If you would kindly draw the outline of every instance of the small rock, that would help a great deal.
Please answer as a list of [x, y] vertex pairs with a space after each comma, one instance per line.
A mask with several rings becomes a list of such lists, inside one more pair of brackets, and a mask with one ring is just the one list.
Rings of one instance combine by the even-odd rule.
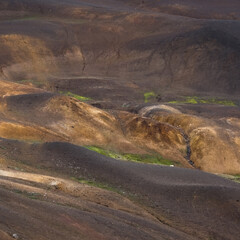
[[51, 183], [50, 181], [50, 186], [54, 187], [57, 191], [58, 188], [59, 190], [61, 186], [61, 183], [58, 181], [52, 181]]
[[15, 233], [11, 236], [15, 239], [19, 239], [19, 236]]

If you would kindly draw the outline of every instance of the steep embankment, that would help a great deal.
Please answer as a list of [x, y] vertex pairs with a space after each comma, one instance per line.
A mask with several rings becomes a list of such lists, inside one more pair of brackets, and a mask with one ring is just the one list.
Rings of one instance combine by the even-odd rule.
[[238, 174], [240, 167], [240, 147], [239, 143], [240, 131], [239, 127], [235, 124], [236, 120], [235, 118], [225, 118], [209, 119], [198, 116], [188, 114], [184, 114], [178, 111], [173, 112], [171, 107], [167, 112], [166, 110], [166, 106], [162, 105], [157, 105], [140, 109], [139, 112], [142, 116], [147, 116], [156, 121], [169, 124], [183, 130], [184, 133], [188, 136], [191, 153], [190, 159], [194, 164], [194, 166], [205, 171], [220, 173]]

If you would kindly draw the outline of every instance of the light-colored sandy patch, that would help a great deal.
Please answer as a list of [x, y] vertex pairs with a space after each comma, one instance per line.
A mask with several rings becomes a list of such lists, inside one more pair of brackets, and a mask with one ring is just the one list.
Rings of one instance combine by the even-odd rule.
[[170, 106], [161, 104], [161, 105], [148, 106], [143, 108], [139, 111], [139, 114], [143, 116], [147, 114], [149, 112], [153, 110], [164, 110], [170, 113], [178, 114], [182, 113], [179, 110], [174, 108]]
[[[0, 179], [0, 184], [7, 186], [13, 189], [17, 189], [28, 192], [33, 193], [39, 193], [45, 197], [49, 197], [56, 200], [58, 199], [67, 203], [71, 202], [77, 204], [79, 200], [75, 199], [74, 198], [78, 197], [83, 200], [84, 200], [110, 207], [114, 209], [120, 210], [146, 217], [154, 218], [144, 210], [139, 207], [126, 198], [114, 192], [92, 186], [82, 183], [68, 180], [60, 178], [43, 175], [10, 170], [5, 170], [1, 169], [0, 172], [0, 176], [5, 177], [9, 177], [15, 179], [19, 179], [32, 182], [33, 183], [40, 183], [45, 185], [47, 187], [45, 189], [34, 186], [31, 186], [20, 183], [14, 182], [4, 179]], [[55, 191], [61, 193], [66, 193], [70, 196], [75, 197], [69, 200], [69, 197], [60, 196], [56, 198]], [[85, 203], [79, 202], [80, 205]]]

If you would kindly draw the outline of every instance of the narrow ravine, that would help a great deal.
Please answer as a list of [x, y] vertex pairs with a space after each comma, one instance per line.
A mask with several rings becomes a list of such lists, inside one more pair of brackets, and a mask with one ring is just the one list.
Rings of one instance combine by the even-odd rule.
[[186, 156], [184, 157], [188, 162], [190, 165], [194, 166], [194, 162], [191, 159], [191, 151], [190, 140], [189, 136], [185, 133], [183, 129], [178, 127], [179, 128], [177, 128], [185, 140], [186, 144]]

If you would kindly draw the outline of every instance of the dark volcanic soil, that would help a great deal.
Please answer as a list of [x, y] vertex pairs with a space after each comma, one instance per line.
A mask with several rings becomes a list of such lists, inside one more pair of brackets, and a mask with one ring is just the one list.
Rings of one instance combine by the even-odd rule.
[[[64, 240], [95, 239], [110, 240], [134, 239], [147, 240], [178, 239], [239, 240], [240, 200], [240, 184], [206, 172], [227, 174], [236, 181], [240, 173], [240, 80], [240, 0], [210, 0], [205, 2], [198, 0], [143, 0], [102, 0], [6, 0], [0, 2], [0, 234], [0, 240], [27, 239], [42, 240], [55, 239]], [[173, 163], [171, 167], [112, 159], [87, 149], [81, 146], [96, 146], [120, 154], [156, 155]]]
[[[240, 27], [238, 17], [240, 11], [237, 2], [232, 0], [231, 3], [211, 1], [208, 6], [204, 7], [197, 1], [184, 1], [180, 3], [173, 1], [148, 1], [139, 5], [139, 1], [108, 1], [100, 3], [96, 1], [31, 1], [6, 1], [2, 6], [2, 10], [8, 10], [9, 16], [3, 11], [3, 19], [0, 26], [1, 37], [0, 41], [1, 55], [0, 62], [2, 77], [8, 80], [19, 81], [41, 82], [56, 91], [71, 91], [80, 95], [85, 95], [99, 101], [116, 101], [118, 105], [125, 102], [143, 99], [143, 93], [152, 90], [164, 96], [200, 93], [209, 93], [214, 96], [228, 94], [238, 96], [240, 89], [239, 81], [240, 49]], [[195, 14], [194, 18], [189, 17]]]
[[[134, 201], [138, 201], [146, 206], [153, 215], [157, 217], [160, 221], [192, 236], [205, 239], [212, 237], [215, 239], [235, 239], [239, 231], [238, 227], [240, 214], [239, 209], [239, 201], [240, 196], [238, 184], [222, 178], [196, 170], [184, 169], [133, 163], [110, 159], [81, 147], [65, 143], [49, 143], [41, 145], [36, 144], [32, 145], [21, 144], [16, 142], [3, 141], [2, 146], [8, 149], [8, 157], [14, 159], [28, 165], [34, 166], [65, 175], [64, 176], [88, 179], [107, 184], [112, 187], [124, 192], [124, 195], [133, 197]], [[159, 238], [162, 234], [160, 229]]]

